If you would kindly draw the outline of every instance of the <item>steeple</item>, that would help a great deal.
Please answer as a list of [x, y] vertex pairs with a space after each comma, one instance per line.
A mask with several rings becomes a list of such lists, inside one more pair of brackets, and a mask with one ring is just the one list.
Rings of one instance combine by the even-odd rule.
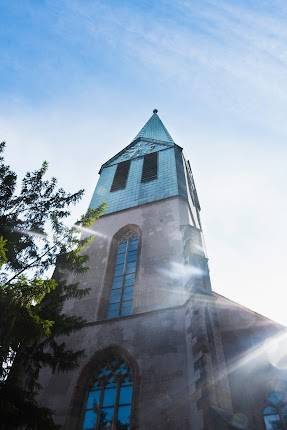
[[152, 151], [157, 150], [164, 149], [168, 147], [172, 147], [176, 145], [174, 141], [158, 115], [158, 110], [154, 109], [152, 115], [139, 132], [129, 145], [124, 148], [110, 159], [102, 165], [99, 173], [101, 173], [103, 168], [127, 159], [128, 158], [134, 158], [139, 156], [151, 152], [151, 148], [153, 148]]
[[190, 166], [183, 156], [182, 149], [174, 141], [159, 117], [157, 109], [154, 109], [152, 115], [141, 129], [132, 142], [102, 165], [100, 172], [100, 177], [89, 207], [96, 208], [103, 202], [107, 203], [107, 209], [106, 214], [114, 213], [131, 208], [136, 207], [166, 199], [178, 197], [188, 202], [190, 213], [195, 227], [201, 229], [199, 214], [200, 208]]
[[135, 138], [133, 142], [140, 139], [144, 140], [148, 139], [149, 140], [153, 140], [173, 145], [175, 143], [164, 125], [158, 115], [158, 110], [154, 108], [153, 114], [140, 131]]
[[[249, 429], [265, 430], [286, 429], [287, 393], [287, 374], [281, 349], [286, 344], [286, 329], [259, 315], [211, 291], [208, 263], [204, 249], [199, 214], [200, 208], [190, 165], [183, 155], [182, 150], [172, 139], [154, 110], [153, 115], [131, 143], [102, 167], [100, 177], [90, 206], [95, 209], [103, 202], [107, 202], [107, 211], [91, 228], [96, 238], [86, 246], [83, 255], [89, 257], [89, 268], [84, 274], [69, 272], [57, 264], [66, 285], [76, 282], [82, 287], [89, 290], [89, 295], [83, 298], [73, 297], [63, 303], [63, 314], [68, 318], [80, 318], [86, 322], [80, 331], [61, 338], [67, 345], [68, 350], [84, 350], [85, 354], [69, 374], [54, 372], [47, 368], [40, 369], [39, 385], [43, 388], [37, 395], [38, 404], [53, 412], [53, 419], [63, 430], [140, 429], [188, 430]], [[275, 347], [281, 348], [276, 360], [270, 360], [269, 351]]]

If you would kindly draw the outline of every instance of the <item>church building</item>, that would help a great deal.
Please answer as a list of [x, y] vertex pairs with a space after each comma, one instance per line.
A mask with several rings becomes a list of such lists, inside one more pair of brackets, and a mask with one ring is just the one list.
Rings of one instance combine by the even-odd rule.
[[78, 369], [62, 374], [52, 374], [47, 370], [42, 370], [40, 402], [54, 411], [56, 422], [65, 430], [218, 430], [236, 429], [263, 430], [287, 429], [287, 361], [284, 355], [284, 342], [286, 350], [286, 332], [284, 327], [212, 291], [200, 217], [201, 208], [190, 163], [184, 156], [182, 148], [176, 144], [159, 117], [156, 108], [151, 117], [130, 144], [101, 166], [99, 179], [90, 206], [95, 209], [104, 201], [107, 205], [106, 213], [94, 224], [95, 238], [87, 250], [89, 257], [89, 270], [82, 275], [67, 274], [67, 282], [77, 282], [91, 291], [85, 298], [68, 300], [65, 306], [65, 313], [82, 316], [87, 322], [86, 327], [63, 340], [71, 349], [86, 350]]

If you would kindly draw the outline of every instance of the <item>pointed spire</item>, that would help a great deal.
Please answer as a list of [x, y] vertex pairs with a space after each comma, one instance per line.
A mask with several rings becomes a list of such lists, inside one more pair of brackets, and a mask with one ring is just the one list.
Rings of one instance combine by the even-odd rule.
[[150, 139], [163, 142], [170, 144], [174, 144], [174, 142], [172, 138], [160, 119], [158, 115], [158, 111], [159, 110], [155, 109], [153, 110], [153, 114], [151, 117], [137, 135], [133, 141], [134, 141], [141, 138], [142, 139]]

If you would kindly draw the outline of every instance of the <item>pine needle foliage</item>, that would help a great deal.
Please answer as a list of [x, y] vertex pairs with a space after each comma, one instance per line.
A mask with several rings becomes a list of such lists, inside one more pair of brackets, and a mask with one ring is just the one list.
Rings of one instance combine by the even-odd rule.
[[[77, 367], [83, 351], [71, 351], [66, 346], [64, 337], [85, 326], [85, 322], [82, 318], [64, 313], [64, 305], [67, 299], [84, 297], [90, 291], [80, 287], [77, 282], [70, 284], [66, 282], [66, 272], [78, 274], [88, 270], [88, 259], [84, 252], [94, 236], [79, 235], [79, 230], [90, 228], [105, 210], [105, 204], [96, 209], [91, 209], [71, 228], [66, 226], [65, 221], [70, 214], [70, 207], [77, 204], [83, 195], [83, 189], [72, 194], [59, 187], [56, 178], [46, 179], [48, 163], [44, 162], [38, 170], [26, 173], [21, 183], [20, 190], [17, 184], [17, 175], [5, 162], [3, 156], [5, 145], [2, 141], [0, 145], [0, 363], [0, 429], [54, 430], [58, 428], [54, 423], [51, 410], [37, 405], [37, 394], [40, 389], [38, 379], [41, 368], [48, 367], [54, 372], [65, 372]], [[55, 268], [52, 278], [49, 273]]]

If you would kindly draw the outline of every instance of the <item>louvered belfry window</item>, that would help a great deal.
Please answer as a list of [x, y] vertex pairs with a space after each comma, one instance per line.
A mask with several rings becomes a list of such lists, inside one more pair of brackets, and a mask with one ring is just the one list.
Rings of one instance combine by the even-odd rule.
[[124, 161], [118, 164], [117, 167], [114, 177], [113, 182], [111, 187], [111, 191], [116, 191], [121, 189], [125, 189], [127, 181], [129, 172], [130, 164], [130, 160], [126, 161]]
[[147, 182], [156, 179], [158, 174], [158, 154], [159, 153], [155, 152], [154, 153], [148, 154], [144, 156], [144, 158], [142, 174], [141, 182]]

